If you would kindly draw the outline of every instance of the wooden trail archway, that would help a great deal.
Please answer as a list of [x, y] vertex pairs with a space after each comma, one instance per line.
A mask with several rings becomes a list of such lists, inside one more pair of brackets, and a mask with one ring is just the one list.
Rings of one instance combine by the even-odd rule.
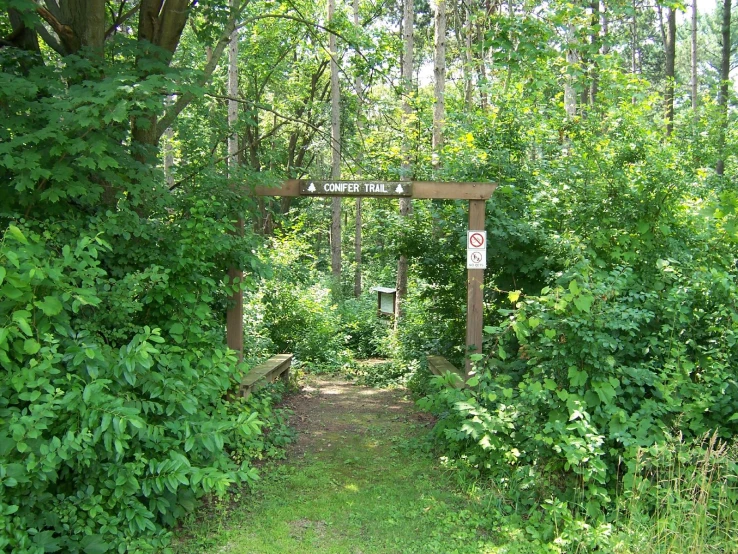
[[[469, 204], [469, 231], [485, 231], [486, 201], [490, 197], [498, 185], [491, 183], [469, 182], [380, 181], [308, 180], [289, 180], [276, 187], [256, 187], [255, 192], [258, 196], [292, 197], [309, 196], [384, 197], [395, 198], [468, 200]], [[468, 269], [467, 284], [467, 317], [466, 340], [467, 351], [466, 374], [471, 366], [467, 355], [481, 351], [483, 331], [483, 299], [484, 269]], [[228, 347], [243, 353], [243, 300], [229, 309], [227, 316]]]

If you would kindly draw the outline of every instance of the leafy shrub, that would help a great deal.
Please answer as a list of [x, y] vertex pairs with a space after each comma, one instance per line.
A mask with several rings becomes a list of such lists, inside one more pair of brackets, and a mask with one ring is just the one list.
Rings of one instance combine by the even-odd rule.
[[337, 307], [331, 301], [331, 293], [329, 289], [318, 284], [303, 288], [296, 287], [294, 283], [273, 280], [266, 284], [264, 297], [265, 309], [265, 324], [277, 351], [293, 353], [298, 360], [331, 367], [340, 366], [346, 358], [345, 347], [346, 337], [341, 326]]
[[556, 286], [544, 289], [540, 297], [527, 297], [517, 303], [517, 309], [503, 312], [509, 317], [499, 327], [486, 329], [494, 337], [490, 353], [465, 391], [445, 390], [425, 400], [422, 404], [443, 416], [436, 431], [445, 440], [452, 453], [472, 459], [478, 472], [508, 472], [511, 466], [531, 475], [552, 474], [571, 478], [560, 481], [554, 491], [557, 497], [571, 502], [581, 480], [587, 489], [586, 511], [595, 518], [608, 503], [622, 473], [622, 459], [627, 463], [642, 449], [662, 443], [675, 426], [692, 438], [714, 428], [727, 437], [736, 431], [734, 407], [738, 401], [738, 389], [730, 364], [736, 355], [735, 285], [727, 272], [697, 269], [687, 275], [665, 259], [655, 264], [654, 280], [645, 282], [627, 266], [607, 272], [596, 270], [585, 264], [560, 279]]
[[356, 363], [345, 371], [348, 378], [355, 379], [357, 384], [365, 386], [378, 387], [382, 388], [384, 387], [403, 386], [414, 376], [417, 369], [417, 363], [408, 364], [398, 361], [385, 361], [378, 360]]
[[341, 323], [347, 334], [347, 346], [357, 358], [367, 358], [387, 355], [386, 351], [383, 347], [386, 343], [388, 334], [392, 331], [391, 319], [385, 317], [381, 317], [377, 314], [376, 293], [367, 293], [358, 298], [350, 298], [343, 301], [340, 307], [340, 313]]
[[[0, 548], [21, 552], [63, 551], [67, 552], [152, 551], [167, 545], [166, 526], [194, 507], [196, 499], [204, 493], [224, 491], [230, 484], [255, 478], [246, 458], [239, 468], [223, 447], [237, 436], [245, 440], [258, 434], [260, 423], [254, 411], [229, 412], [223, 397], [234, 381], [235, 359], [211, 337], [218, 330], [206, 304], [179, 312], [185, 324], [170, 322], [167, 339], [160, 329], [128, 324], [124, 333], [107, 334], [97, 320], [100, 309], [114, 310], [104, 289], [109, 277], [99, 260], [110, 247], [100, 236], [83, 235], [76, 241], [63, 244], [11, 223], [0, 241], [0, 284], [4, 300], [0, 304], [0, 357], [4, 370], [0, 385], [0, 502], [2, 509]], [[137, 294], [122, 305], [133, 307], [143, 295]], [[143, 288], [156, 295], [156, 285]], [[203, 340], [193, 340], [198, 331]]]

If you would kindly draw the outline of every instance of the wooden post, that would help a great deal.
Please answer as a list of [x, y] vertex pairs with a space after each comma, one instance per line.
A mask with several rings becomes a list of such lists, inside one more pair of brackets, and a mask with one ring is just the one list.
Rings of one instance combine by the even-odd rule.
[[[471, 368], [471, 361], [468, 356], [474, 353], [481, 353], [482, 349], [483, 323], [483, 299], [484, 269], [468, 269], [467, 288], [468, 292], [467, 315], [467, 328], [466, 339], [467, 355], [465, 367], [465, 371], [467, 378]], [[485, 230], [485, 218], [486, 200], [469, 200], [469, 230]]]

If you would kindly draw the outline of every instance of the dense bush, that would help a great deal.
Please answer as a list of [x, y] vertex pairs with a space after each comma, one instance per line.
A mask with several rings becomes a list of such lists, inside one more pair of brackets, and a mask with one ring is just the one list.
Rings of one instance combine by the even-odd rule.
[[138, 290], [121, 303], [121, 291], [111, 292], [110, 279], [98, 260], [109, 247], [101, 237], [85, 235], [66, 245], [21, 226], [10, 224], [0, 241], [0, 283], [5, 300], [0, 305], [0, 355], [4, 369], [0, 414], [3, 522], [0, 543], [4, 549], [21, 552], [66, 551], [102, 552], [107, 550], [152, 551], [167, 544], [164, 528], [193, 507], [197, 498], [207, 492], [223, 492], [230, 484], [255, 478], [246, 458], [241, 466], [235, 464], [223, 446], [239, 437], [247, 442], [258, 434], [260, 422], [255, 411], [229, 411], [223, 397], [233, 384], [235, 360], [217, 341], [209, 342], [219, 330], [202, 298], [183, 299], [178, 312], [172, 311], [167, 332], [146, 326], [136, 327], [129, 317], [127, 327], [107, 333], [99, 319], [124, 318], [118, 309], [163, 302], [156, 296], [177, 294], [172, 288], [162, 289], [151, 275], [131, 276], [137, 287], [129, 287], [118, 280], [120, 288]]
[[[496, 298], [495, 311], [487, 313], [486, 341], [468, 390], [447, 388], [436, 378], [436, 389], [420, 403], [440, 417], [434, 433], [450, 457], [475, 476], [489, 475], [533, 515], [531, 527], [544, 543], [579, 545], [582, 549], [613, 548], [599, 526], [622, 515], [624, 485], [644, 481], [642, 461], [658, 450], [662, 471], [674, 470], [687, 454], [664, 455], [673, 435], [681, 435], [688, 444], [710, 432], [731, 441], [738, 430], [738, 383], [734, 370], [738, 355], [738, 286], [733, 254], [735, 205], [733, 196], [706, 188], [705, 172], [689, 166], [683, 152], [674, 144], [667, 144], [640, 118], [643, 107], [616, 106], [599, 121], [576, 121], [566, 154], [532, 167], [537, 179], [527, 183], [528, 190], [514, 192], [528, 199], [528, 211], [537, 229], [518, 236], [530, 243], [517, 263], [526, 264], [526, 280]], [[651, 489], [639, 497], [639, 514], [659, 509]], [[725, 513], [735, 513], [735, 492], [726, 495]], [[497, 273], [500, 284], [510, 288], [510, 268]], [[718, 521], [716, 503], [708, 521]], [[565, 533], [555, 521], [570, 521]], [[607, 135], [597, 133], [602, 124], [609, 126]], [[545, 255], [545, 264], [527, 263]], [[644, 480], [659, 488], [651, 473]]]
[[386, 316], [378, 316], [377, 311], [376, 293], [370, 291], [365, 293], [359, 298], [349, 298], [343, 301], [340, 307], [340, 318], [342, 327], [347, 334], [347, 346], [356, 358], [384, 357], [389, 354], [387, 347], [388, 338], [392, 331], [392, 320]]

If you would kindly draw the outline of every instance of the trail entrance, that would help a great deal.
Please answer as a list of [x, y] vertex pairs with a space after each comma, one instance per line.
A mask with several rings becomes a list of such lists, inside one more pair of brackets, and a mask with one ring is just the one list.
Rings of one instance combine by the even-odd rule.
[[[469, 204], [468, 244], [467, 311], [466, 341], [467, 353], [466, 373], [471, 366], [467, 355], [481, 351], [483, 322], [483, 300], [484, 268], [486, 264], [486, 249], [485, 214], [486, 200], [490, 198], [497, 185], [492, 183], [470, 182], [383, 181], [343, 180], [305, 180], [287, 180], [278, 187], [256, 187], [256, 194], [260, 196], [294, 197], [307, 196], [387, 197], [394, 198], [467, 200]], [[227, 318], [229, 348], [243, 352], [243, 336], [242, 329], [243, 307], [242, 300], [229, 310]]]
[[289, 423], [297, 430], [297, 441], [287, 447], [285, 462], [272, 462], [261, 471], [262, 478], [251, 486], [251, 492], [220, 511], [205, 512], [194, 524], [180, 531], [175, 550], [181, 554], [200, 554], [217, 552], [225, 554], [333, 554], [446, 553], [475, 554], [498, 551], [495, 544], [508, 541], [487, 519], [488, 504], [460, 490], [452, 472], [421, 448], [423, 438], [434, 423], [433, 417], [414, 408], [404, 389], [380, 389], [361, 386], [334, 376], [307, 374], [301, 392], [288, 398], [286, 405], [293, 413]]

